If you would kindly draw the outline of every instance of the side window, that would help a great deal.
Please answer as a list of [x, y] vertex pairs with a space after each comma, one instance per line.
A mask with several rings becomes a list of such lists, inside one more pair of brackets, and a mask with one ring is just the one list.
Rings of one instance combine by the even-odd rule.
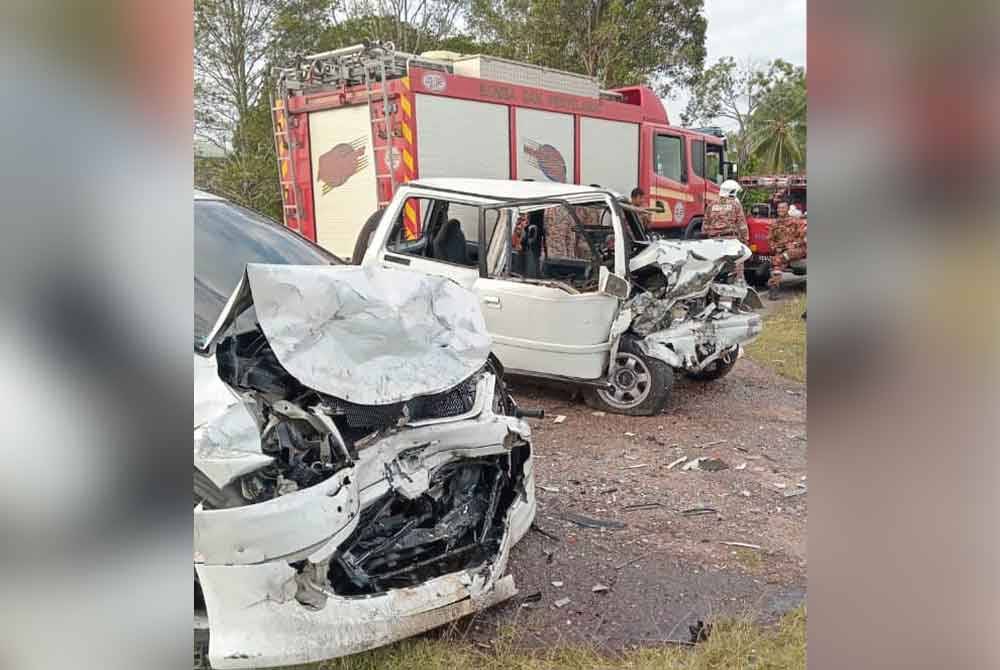
[[691, 159], [693, 171], [698, 177], [705, 177], [705, 144], [703, 140], [696, 140], [692, 142], [691, 147], [692, 154]]
[[430, 260], [469, 267], [477, 267], [479, 255], [478, 207], [438, 199], [408, 198], [405, 203], [395, 223], [385, 249], [393, 253], [420, 257]]
[[686, 174], [683, 168], [683, 146], [681, 137], [657, 134], [654, 138], [653, 167], [657, 175], [676, 181], [686, 181]]
[[708, 145], [706, 149], [706, 159], [705, 174], [706, 178], [717, 184], [721, 184], [723, 180], [723, 155], [722, 146], [718, 145]]

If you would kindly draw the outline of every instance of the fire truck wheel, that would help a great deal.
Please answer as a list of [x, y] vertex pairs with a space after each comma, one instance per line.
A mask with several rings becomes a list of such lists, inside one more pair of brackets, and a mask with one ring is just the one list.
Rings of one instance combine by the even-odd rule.
[[690, 378], [699, 381], [713, 381], [721, 378], [728, 374], [734, 367], [739, 357], [739, 352], [738, 347], [734, 347], [731, 352], [727, 352], [711, 363], [705, 368], [697, 372], [690, 372], [685, 374]]
[[674, 373], [672, 368], [664, 362], [654, 358], [645, 356], [627, 342], [623, 342], [618, 352], [614, 366], [609, 375], [612, 386], [608, 390], [588, 388], [584, 390], [583, 395], [586, 404], [592, 408], [609, 412], [634, 416], [652, 416], [661, 413], [668, 401], [673, 383]]
[[359, 232], [351, 259], [351, 263], [360, 265], [368, 247], [372, 236], [377, 228], [384, 210], [379, 209], [369, 217], [364, 225]]
[[770, 276], [771, 266], [769, 262], [765, 262], [760, 265], [755, 267], [751, 267], [747, 266], [745, 272], [745, 278], [748, 283], [755, 288], [762, 289], [766, 286]]
[[688, 225], [684, 234], [684, 239], [702, 239], [702, 218], [694, 218]]

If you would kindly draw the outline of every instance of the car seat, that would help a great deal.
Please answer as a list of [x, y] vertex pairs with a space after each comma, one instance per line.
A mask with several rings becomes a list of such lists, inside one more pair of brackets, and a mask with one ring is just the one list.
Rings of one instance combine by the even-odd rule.
[[466, 239], [462, 230], [460, 221], [451, 218], [435, 236], [433, 245], [435, 258], [444, 261], [464, 265], [469, 265]]

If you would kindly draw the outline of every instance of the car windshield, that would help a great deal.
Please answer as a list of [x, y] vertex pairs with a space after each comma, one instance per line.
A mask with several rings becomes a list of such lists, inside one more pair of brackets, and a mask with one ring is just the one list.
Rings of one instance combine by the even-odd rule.
[[258, 263], [304, 265], [323, 265], [344, 263], [340, 259], [269, 219], [226, 201], [212, 200], [194, 200], [194, 342], [201, 343], [218, 318], [226, 301], [239, 282], [248, 263]]

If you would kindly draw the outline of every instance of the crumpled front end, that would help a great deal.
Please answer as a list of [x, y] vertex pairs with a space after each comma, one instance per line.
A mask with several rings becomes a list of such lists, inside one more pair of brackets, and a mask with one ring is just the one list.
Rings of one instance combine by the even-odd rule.
[[755, 297], [751, 289], [731, 281], [733, 268], [750, 257], [750, 249], [735, 239], [690, 241], [656, 241], [630, 261], [634, 280], [644, 289], [625, 304], [633, 316], [629, 331], [643, 353], [666, 362], [669, 366], [696, 373], [720, 358], [729, 362], [738, 355], [740, 346], [752, 341], [762, 330], [762, 319], [749, 308]]
[[[195, 599], [204, 608], [211, 666], [218, 668], [270, 667], [313, 662], [360, 652], [419, 633], [509, 598], [516, 592], [512, 577], [505, 575], [510, 547], [526, 533], [536, 512], [529, 429], [505, 388], [500, 363], [483, 352], [477, 369], [463, 378], [462, 368], [475, 360], [481, 322], [467, 321], [466, 296], [445, 284], [423, 283], [437, 311], [463, 324], [467, 348], [442, 353], [425, 351], [418, 345], [427, 332], [406, 333], [415, 356], [449, 357], [451, 367], [419, 377], [416, 368], [393, 357], [388, 361], [401, 385], [363, 386], [345, 372], [314, 382], [320, 364], [336, 372], [330, 353], [364, 346], [396, 356], [391, 342], [340, 344], [327, 341], [327, 335], [381, 338], [387, 327], [371, 320], [372, 306], [343, 293], [329, 302], [332, 313], [286, 315], [264, 300], [266, 283], [258, 282], [253, 301], [244, 301], [243, 311], [256, 301], [257, 327], [218, 338], [213, 352], [219, 380], [234, 400], [227, 407], [215, 385], [195, 431], [196, 501], [194, 512]], [[432, 338], [443, 338], [455, 325], [436, 317]], [[367, 359], [365, 374], [378, 375], [378, 360]], [[376, 405], [358, 401], [374, 389]]]

